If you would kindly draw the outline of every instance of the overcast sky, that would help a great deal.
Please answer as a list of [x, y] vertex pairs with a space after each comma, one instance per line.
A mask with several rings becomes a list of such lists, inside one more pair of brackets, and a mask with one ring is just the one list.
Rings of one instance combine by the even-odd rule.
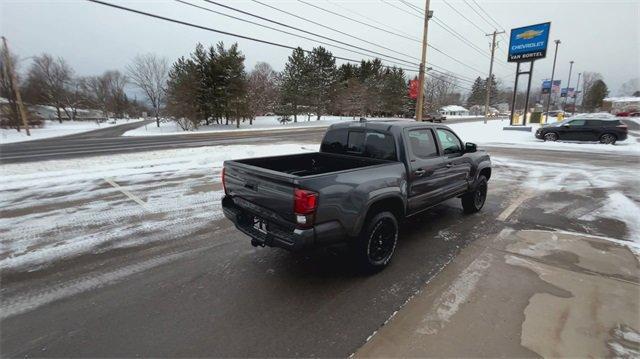
[[[80, 76], [98, 74], [108, 69], [123, 69], [136, 54], [152, 52], [173, 60], [192, 51], [196, 43], [213, 44], [219, 41], [230, 43], [237, 41], [245, 56], [248, 71], [258, 61], [268, 62], [277, 70], [282, 69], [290, 50], [166, 22], [84, 1], [24, 1], [0, 0], [0, 32], [9, 39], [11, 49], [23, 58], [45, 52], [64, 57]], [[551, 39], [561, 39], [556, 76], [566, 85], [570, 60], [575, 61], [572, 78], [572, 88], [576, 83], [578, 71], [600, 71], [614, 96], [626, 80], [640, 76], [640, 1], [526, 1], [506, 0], [500, 1], [474, 0], [508, 32], [511, 28], [551, 21]], [[261, 0], [261, 1], [410, 56], [417, 64], [420, 53], [420, 43], [409, 38], [421, 39], [422, 20], [385, 3], [390, 2], [411, 13], [411, 9], [397, 0], [304, 0], [322, 7], [407, 36], [399, 37], [324, 12], [294, 0], [285, 1]], [[125, 6], [225, 31], [310, 49], [318, 43], [238, 21], [173, 1], [128, 1], [104, 0]], [[489, 59], [446, 31], [439, 23], [431, 21], [428, 43], [468, 66], [463, 65], [429, 48], [427, 62], [461, 76], [471, 78], [488, 73]], [[494, 31], [490, 21], [475, 5], [473, 0], [431, 0], [431, 7], [437, 20], [445, 23], [485, 52], [489, 54], [489, 39], [484, 33]], [[216, 0], [224, 4], [365, 48], [407, 59], [405, 55], [393, 54], [388, 50], [347, 37], [248, 0]], [[494, 71], [507, 87], [512, 85], [516, 65], [505, 62], [508, 34], [501, 39]], [[553, 49], [551, 44], [546, 58], [535, 62], [533, 86], [540, 86], [541, 79], [550, 78], [553, 59]], [[245, 18], [250, 17], [198, 0], [183, 0], [200, 6]], [[360, 59], [364, 56], [326, 45], [337, 56]], [[405, 0], [421, 8], [425, 1]], [[470, 22], [454, 11], [447, 3], [468, 18]], [[28, 59], [21, 63], [22, 70], [27, 69]], [[468, 83], [460, 81], [460, 86], [471, 87]]]

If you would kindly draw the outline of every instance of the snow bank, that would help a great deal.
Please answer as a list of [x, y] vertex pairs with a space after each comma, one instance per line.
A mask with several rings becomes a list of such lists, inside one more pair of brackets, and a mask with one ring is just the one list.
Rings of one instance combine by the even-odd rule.
[[[196, 130], [190, 131], [183, 131], [174, 121], [168, 121], [162, 122], [160, 128], [152, 124], [126, 132], [123, 136], [145, 136], [168, 135], [199, 133], [213, 133], [229, 131], [252, 131], [275, 130], [284, 130], [294, 128], [323, 128], [337, 122], [354, 121], [354, 118], [349, 116], [322, 116], [320, 120], [316, 120], [316, 116], [311, 116], [309, 122], [306, 115], [298, 115], [298, 122], [289, 122], [285, 124], [281, 124], [278, 120], [279, 116], [258, 116], [254, 121], [253, 125], [249, 125], [249, 121], [241, 122], [240, 128], [236, 128], [235, 122], [231, 122], [227, 125], [222, 124], [218, 125], [202, 126]], [[371, 121], [382, 120], [397, 120], [400, 118], [366, 118]]]
[[44, 126], [41, 128], [30, 128], [31, 136], [27, 136], [23, 128], [20, 132], [13, 129], [0, 129], [0, 142], [1, 144], [27, 141], [55, 137], [70, 135], [114, 126], [137, 121], [141, 121], [141, 119], [120, 119], [116, 120], [111, 120], [101, 123], [94, 121], [63, 121], [63, 124], [56, 121], [44, 121]]

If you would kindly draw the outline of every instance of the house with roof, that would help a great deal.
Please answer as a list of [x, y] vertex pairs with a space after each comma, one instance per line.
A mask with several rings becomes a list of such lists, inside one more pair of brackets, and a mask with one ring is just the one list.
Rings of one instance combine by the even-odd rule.
[[444, 106], [440, 108], [438, 112], [443, 115], [448, 116], [468, 116], [469, 114], [469, 110], [461, 106], [457, 105], [447, 105], [449, 106]]

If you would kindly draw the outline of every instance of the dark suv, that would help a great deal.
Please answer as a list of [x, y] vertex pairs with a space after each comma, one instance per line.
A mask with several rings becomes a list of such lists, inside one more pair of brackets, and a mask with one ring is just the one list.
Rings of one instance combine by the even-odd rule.
[[536, 138], [548, 141], [566, 140], [571, 141], [598, 141], [605, 144], [613, 144], [617, 141], [621, 141], [626, 140], [628, 131], [627, 125], [623, 124], [620, 120], [603, 118], [570, 118], [561, 122], [552, 124], [546, 125], [538, 129], [535, 134]]

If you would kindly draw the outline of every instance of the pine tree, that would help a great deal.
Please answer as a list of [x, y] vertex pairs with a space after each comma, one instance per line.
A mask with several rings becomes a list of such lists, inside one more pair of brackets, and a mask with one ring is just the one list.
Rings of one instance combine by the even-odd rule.
[[592, 111], [598, 108], [602, 107], [603, 99], [609, 94], [608, 88], [604, 81], [600, 80], [596, 80], [589, 88], [583, 99], [583, 106], [590, 111]]
[[321, 116], [325, 113], [330, 103], [332, 96], [332, 92], [335, 88], [335, 84], [337, 77], [337, 69], [335, 63], [335, 59], [331, 53], [321, 46], [313, 49], [309, 57], [309, 76], [307, 85], [309, 92], [311, 104], [315, 108], [317, 120], [320, 120]]
[[383, 76], [381, 97], [382, 103], [382, 111], [385, 116], [393, 116], [402, 115], [404, 103], [407, 96], [407, 88], [405, 81], [404, 71], [395, 67], [384, 71]]
[[290, 108], [293, 112], [294, 122], [297, 122], [297, 116], [300, 106], [304, 106], [308, 104], [309, 92], [308, 84], [309, 72], [309, 63], [304, 51], [298, 46], [289, 57], [282, 75], [281, 100], [285, 108]]
[[470, 107], [474, 105], [478, 105], [483, 104], [486, 93], [485, 81], [484, 81], [479, 77], [477, 77], [472, 85], [471, 92], [467, 100], [467, 106]]

